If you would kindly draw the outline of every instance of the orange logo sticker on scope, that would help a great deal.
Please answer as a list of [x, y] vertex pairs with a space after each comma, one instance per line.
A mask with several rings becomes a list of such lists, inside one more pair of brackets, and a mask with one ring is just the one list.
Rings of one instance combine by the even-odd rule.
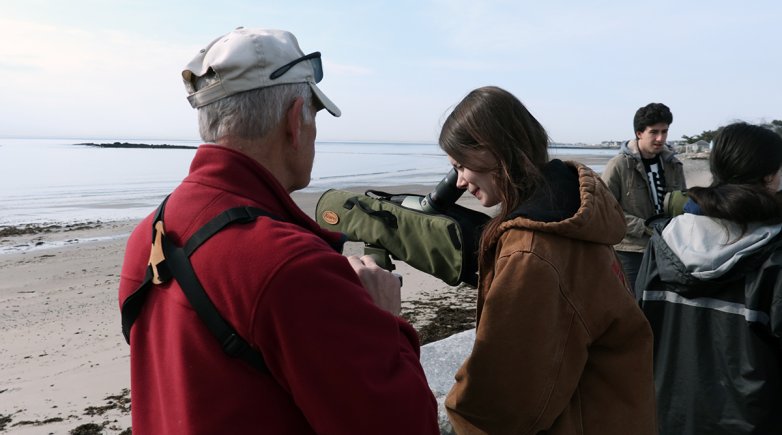
[[324, 211], [322, 214], [323, 221], [331, 225], [336, 225], [339, 221], [339, 216], [336, 212], [332, 211]]

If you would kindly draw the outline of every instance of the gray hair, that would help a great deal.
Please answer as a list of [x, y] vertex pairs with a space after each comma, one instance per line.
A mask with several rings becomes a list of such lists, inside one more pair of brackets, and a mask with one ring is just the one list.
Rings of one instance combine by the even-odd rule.
[[[228, 135], [251, 139], [264, 137], [276, 126], [280, 123], [295, 98], [300, 97], [304, 99], [302, 114], [302, 121], [306, 123], [313, 122], [316, 111], [312, 103], [312, 93], [310, 87], [307, 83], [294, 83], [250, 90], [223, 98], [198, 109], [199, 134], [205, 143], [216, 143], [218, 139]], [[197, 89], [206, 86], [210, 83], [210, 77], [206, 76], [199, 79]]]

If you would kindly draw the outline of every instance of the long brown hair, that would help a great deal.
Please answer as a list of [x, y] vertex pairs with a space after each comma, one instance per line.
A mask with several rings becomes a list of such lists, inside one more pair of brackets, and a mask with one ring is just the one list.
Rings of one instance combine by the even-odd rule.
[[765, 179], [779, 171], [782, 164], [782, 136], [764, 127], [738, 122], [721, 128], [716, 135], [713, 148], [710, 154], [710, 169], [713, 180], [709, 187], [694, 187], [688, 190], [688, 194], [700, 207], [704, 215], [729, 220], [740, 224], [745, 232], [748, 223], [761, 222], [773, 224], [782, 222], [782, 211], [778, 197], [767, 189]]
[[[441, 149], [465, 167], [478, 171], [490, 169], [501, 201], [501, 212], [486, 225], [481, 240], [481, 259], [484, 255], [504, 218], [517, 208], [539, 188], [544, 185], [542, 170], [548, 161], [548, 146], [549, 138], [544, 128], [516, 97], [499, 87], [488, 86], [473, 90], [456, 106], [444, 122], [439, 139]], [[497, 168], [472, 168], [467, 156], [470, 152], [488, 150], [498, 162]]]

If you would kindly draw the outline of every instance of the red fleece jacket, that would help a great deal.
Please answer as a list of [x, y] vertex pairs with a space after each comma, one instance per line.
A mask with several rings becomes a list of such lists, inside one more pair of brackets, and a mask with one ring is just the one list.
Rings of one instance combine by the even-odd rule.
[[[247, 205], [264, 209], [281, 219], [260, 218], [251, 223], [230, 225], [210, 239], [194, 253], [190, 260], [206, 292], [224, 318], [254, 347], [262, 352], [271, 374], [258, 372], [243, 361], [226, 357], [217, 341], [190, 306], [175, 280], [153, 288], [131, 332], [131, 397], [134, 434], [257, 433], [282, 434], [437, 434], [437, 408], [419, 361], [419, 346], [416, 332], [407, 322], [376, 307], [345, 258], [330, 245], [338, 245], [340, 234], [325, 231], [301, 211], [267, 170], [242, 153], [211, 145], [201, 145], [192, 163], [190, 173], [170, 196], [164, 218], [167, 237], [180, 245], [208, 220], [228, 208]], [[129, 238], [119, 289], [120, 304], [142, 283], [150, 251], [152, 215], [141, 222]]]

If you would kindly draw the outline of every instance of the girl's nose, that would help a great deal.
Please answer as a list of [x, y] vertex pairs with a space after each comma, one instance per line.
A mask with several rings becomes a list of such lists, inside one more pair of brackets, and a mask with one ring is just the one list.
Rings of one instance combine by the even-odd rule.
[[461, 172], [458, 175], [456, 183], [456, 187], [460, 189], [464, 189], [466, 188], [468, 184], [466, 180], [464, 178]]

